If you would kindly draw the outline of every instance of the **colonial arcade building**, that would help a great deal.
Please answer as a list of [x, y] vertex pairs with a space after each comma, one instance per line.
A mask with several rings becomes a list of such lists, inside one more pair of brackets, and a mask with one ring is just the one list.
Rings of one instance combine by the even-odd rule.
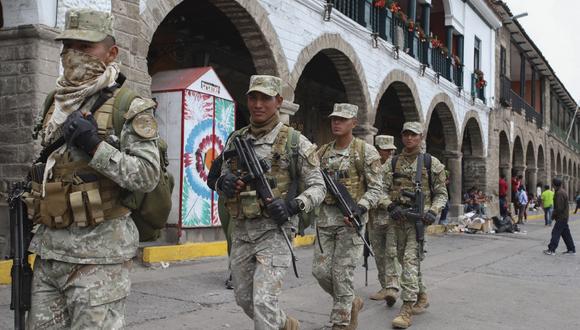
[[[561, 136], [572, 117], [569, 112], [577, 106], [547, 64], [531, 58], [524, 41], [536, 48], [518, 24], [505, 24], [511, 13], [484, 0], [409, 0], [391, 1], [355, 0], [123, 0], [25, 0], [1, 0], [5, 25], [0, 31], [0, 58], [15, 65], [15, 71], [0, 70], [0, 83], [31, 77], [27, 91], [0, 89], [2, 117], [6, 108], [24, 118], [16, 124], [29, 130], [34, 115], [58, 74], [59, 45], [51, 40], [63, 23], [64, 11], [73, 6], [90, 7], [114, 12], [117, 43], [121, 46], [120, 60], [132, 86], [145, 95], [149, 95], [153, 76], [161, 71], [211, 66], [237, 103], [236, 127], [248, 124], [245, 94], [250, 75], [269, 74], [280, 76], [284, 82], [282, 118], [319, 145], [331, 140], [328, 116], [334, 103], [347, 102], [359, 105], [359, 124], [355, 133], [371, 143], [375, 134], [392, 134], [401, 148], [400, 132], [404, 121], [416, 120], [424, 123], [425, 149], [444, 162], [450, 172], [451, 182], [449, 187], [452, 217], [462, 211], [462, 193], [475, 185], [495, 198], [489, 208], [492, 213], [496, 211], [498, 170], [525, 174], [530, 185], [560, 174], [571, 183], [578, 183], [578, 157], [572, 147], [578, 140], [578, 125], [567, 144]], [[2, 140], [2, 147], [12, 150], [16, 157], [0, 158], [1, 182], [13, 181], [24, 173], [24, 165], [33, 158], [29, 139], [23, 135], [21, 139]], [[218, 238], [217, 232], [201, 228], [187, 240]], [[535, 115], [521, 104], [539, 105]], [[17, 70], [22, 63], [31, 63], [28, 71]], [[10, 132], [2, 122], [0, 137]], [[29, 47], [28, 55], [21, 47]]]

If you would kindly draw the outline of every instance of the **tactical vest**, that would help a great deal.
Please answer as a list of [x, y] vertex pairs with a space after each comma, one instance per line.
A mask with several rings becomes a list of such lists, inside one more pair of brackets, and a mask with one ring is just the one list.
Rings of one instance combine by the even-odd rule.
[[[26, 199], [28, 207], [29, 218], [35, 223], [44, 224], [51, 228], [66, 228], [73, 223], [79, 227], [95, 226], [103, 221], [121, 217], [130, 213], [129, 209], [121, 205], [121, 200], [120, 196], [121, 188], [114, 182], [90, 167], [89, 160], [72, 161], [69, 150], [61, 154], [53, 153], [56, 162], [52, 169], [52, 175], [47, 181], [44, 188], [44, 199], [42, 195], [42, 182], [32, 182], [32, 190]], [[113, 96], [109, 99], [98, 109], [93, 114], [98, 126], [98, 134], [104, 141], [107, 136], [115, 134], [113, 119], [113, 107], [120, 91], [118, 88]], [[43, 130], [46, 128], [55, 108], [54, 101], [44, 116], [42, 124]]]
[[[289, 141], [289, 136], [292, 129], [285, 125], [283, 125], [272, 145], [270, 157], [271, 162], [269, 171], [265, 173], [275, 198], [285, 199], [291, 183], [290, 165], [292, 161], [288, 153], [286, 148]], [[262, 201], [257, 194], [255, 189], [250, 183], [246, 188], [234, 197], [226, 199], [226, 206], [232, 218], [237, 219], [252, 219], [260, 217], [270, 218]], [[239, 169], [238, 160], [234, 158], [229, 160], [229, 167], [232, 173], [237, 174]], [[248, 126], [232, 134], [229, 139], [232, 140], [233, 137], [245, 134], [248, 130]], [[240, 176], [244, 175], [243, 170]]]
[[[321, 169], [326, 170], [329, 175], [346, 187], [348, 191], [355, 201], [358, 201], [364, 194], [366, 190], [366, 181], [364, 173], [365, 149], [365, 141], [355, 137], [353, 142], [350, 144], [349, 157], [349, 168], [346, 170], [340, 170], [337, 168], [331, 168], [328, 161], [327, 152], [332, 148], [332, 142], [322, 146], [319, 150], [319, 157], [321, 160]], [[328, 191], [323, 202], [330, 205], [335, 204], [337, 200]], [[357, 153], [359, 156], [358, 160], [356, 157]]]
[[[391, 164], [394, 164], [392, 189], [390, 193], [392, 202], [398, 203], [402, 205], [410, 206], [414, 203], [409, 197], [403, 196], [401, 192], [404, 191], [414, 193], [415, 189], [415, 182], [416, 164], [410, 167], [406, 167], [403, 171], [400, 159], [399, 160], [400, 154], [391, 160]], [[422, 189], [424, 193], [425, 205], [431, 205], [431, 190], [432, 192], [431, 183], [431, 161], [425, 161], [428, 154], [421, 154], [424, 158], [421, 177], [422, 181]]]

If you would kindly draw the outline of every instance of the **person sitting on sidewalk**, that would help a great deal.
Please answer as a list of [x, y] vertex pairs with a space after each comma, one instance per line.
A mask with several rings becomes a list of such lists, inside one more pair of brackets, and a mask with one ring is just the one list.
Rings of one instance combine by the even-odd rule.
[[562, 185], [562, 180], [558, 178], [554, 178], [552, 182], [555, 190], [554, 207], [554, 211], [553, 216], [556, 223], [552, 229], [551, 240], [548, 246], [548, 249], [543, 251], [545, 255], [554, 255], [559, 243], [560, 238], [561, 236], [568, 250], [562, 254], [569, 255], [575, 255], [576, 253], [574, 242], [568, 225], [569, 215], [569, 203], [568, 196]]

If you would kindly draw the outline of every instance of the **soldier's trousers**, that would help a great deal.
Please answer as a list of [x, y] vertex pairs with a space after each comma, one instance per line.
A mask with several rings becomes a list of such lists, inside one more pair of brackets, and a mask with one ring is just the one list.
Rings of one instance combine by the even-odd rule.
[[350, 321], [352, 302], [355, 296], [353, 279], [356, 266], [363, 252], [363, 242], [357, 235], [354, 229], [346, 226], [332, 226], [328, 227], [319, 227], [320, 243], [324, 253], [321, 253], [320, 248], [315, 243], [313, 265], [313, 274], [323, 289], [333, 297], [333, 306], [330, 318], [331, 322], [336, 325], [348, 325]]
[[38, 256], [35, 261], [32, 288], [32, 306], [28, 314], [27, 329], [122, 329], [124, 325], [125, 302], [130, 290], [130, 282], [129, 273], [131, 265], [131, 261], [121, 264], [98, 265], [94, 264], [85, 265], [68, 263], [54, 260], [41, 260]]
[[390, 224], [377, 225], [373, 224], [369, 225], [369, 237], [372, 248], [375, 255], [375, 260], [378, 272], [378, 279], [382, 289], [392, 288], [398, 290], [399, 290], [399, 278], [401, 271], [401, 266], [398, 260], [397, 255], [396, 246], [392, 246], [389, 250], [387, 235], [388, 227], [393, 226], [394, 225]]
[[291, 261], [290, 253], [281, 232], [277, 230], [272, 230], [267, 232], [255, 241], [250, 242], [242, 240], [236, 237], [232, 237], [232, 247], [230, 257], [230, 265], [236, 302], [253, 321], [255, 330], [277, 330], [284, 327], [286, 320], [286, 315], [279, 305], [279, 296], [282, 290], [282, 282]]
[[[393, 225], [388, 227], [387, 236], [388, 251], [396, 251], [398, 259], [401, 265], [402, 270], [400, 278], [401, 298], [403, 301], [414, 302], [417, 300], [417, 294], [426, 292], [426, 288], [424, 284], [420, 268], [420, 264], [423, 253], [419, 254], [419, 245], [416, 240], [414, 223], [407, 221], [393, 221]], [[398, 275], [395, 272], [387, 273], [387, 277], [393, 277]]]

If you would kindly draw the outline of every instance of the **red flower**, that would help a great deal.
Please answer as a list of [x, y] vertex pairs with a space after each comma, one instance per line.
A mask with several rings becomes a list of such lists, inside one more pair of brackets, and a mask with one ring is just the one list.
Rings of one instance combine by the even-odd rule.
[[380, 8], [384, 8], [386, 5], [386, 0], [375, 0], [373, 4], [376, 7]]
[[398, 13], [401, 9], [397, 2], [393, 2], [390, 7], [390, 11], [393, 13]]

